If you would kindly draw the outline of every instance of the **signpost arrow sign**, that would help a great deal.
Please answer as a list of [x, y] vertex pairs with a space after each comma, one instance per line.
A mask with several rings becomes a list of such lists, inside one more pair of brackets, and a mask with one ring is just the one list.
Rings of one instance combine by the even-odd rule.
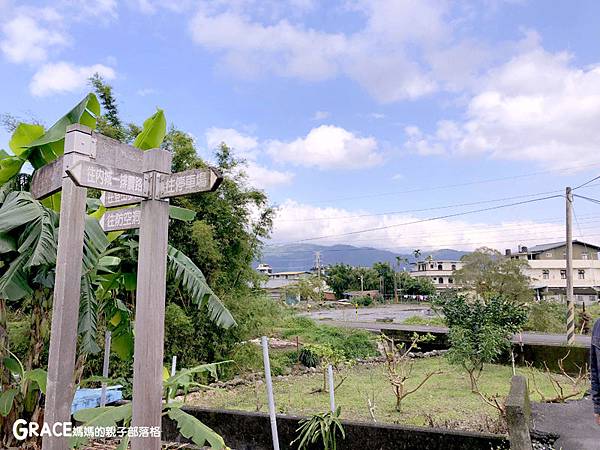
[[61, 190], [62, 186], [63, 164], [63, 158], [62, 156], [54, 161], [36, 170], [33, 175], [31, 185], [31, 190], [32, 194], [35, 199], [42, 199], [51, 195]]
[[85, 161], [81, 161], [65, 171], [78, 186], [97, 189], [135, 196], [148, 197], [149, 183], [145, 182], [144, 174], [118, 168], [109, 167]]
[[193, 193], [214, 191], [219, 186], [223, 178], [216, 168], [209, 168], [205, 169], [194, 169], [177, 173], [169, 174], [159, 174], [159, 198], [163, 199], [173, 197], [191, 194]]
[[139, 228], [141, 223], [141, 207], [136, 207], [126, 208], [106, 211], [100, 220], [100, 224], [103, 230], [106, 232], [122, 230]]
[[110, 208], [120, 206], [136, 204], [140, 203], [143, 199], [145, 198], [126, 194], [122, 194], [113, 192], [102, 192], [100, 199], [101, 203], [107, 208]]

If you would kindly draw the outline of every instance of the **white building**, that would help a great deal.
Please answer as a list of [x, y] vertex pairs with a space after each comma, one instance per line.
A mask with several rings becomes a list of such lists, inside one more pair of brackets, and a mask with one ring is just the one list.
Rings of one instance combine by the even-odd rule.
[[[506, 249], [506, 255], [514, 259], [526, 260], [528, 264], [524, 272], [530, 279], [532, 288], [535, 289], [538, 298], [561, 300], [566, 297], [566, 242], [559, 242], [528, 247], [520, 246], [516, 254]], [[595, 245], [576, 240], [573, 240], [573, 279], [575, 300], [579, 302], [590, 302], [598, 300], [598, 294], [600, 290], [600, 261], [598, 257], [599, 247]]]
[[418, 278], [423, 277], [429, 278], [433, 283], [437, 290], [444, 290], [458, 287], [455, 282], [454, 272], [462, 267], [462, 262], [450, 260], [425, 260], [416, 263], [414, 269], [410, 272], [411, 276]]

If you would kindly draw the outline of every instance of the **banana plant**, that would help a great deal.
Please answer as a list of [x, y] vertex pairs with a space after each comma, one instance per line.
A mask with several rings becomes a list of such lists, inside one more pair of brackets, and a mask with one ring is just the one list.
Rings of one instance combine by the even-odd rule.
[[[8, 143], [13, 155], [0, 150], [0, 256], [7, 267], [0, 278], [0, 313], [6, 300], [17, 301], [33, 297], [37, 288], [53, 288], [53, 273], [56, 260], [58, 216], [60, 205], [60, 193], [38, 202], [28, 192], [14, 191], [14, 182], [27, 162], [36, 170], [63, 154], [66, 129], [70, 124], [81, 123], [93, 129], [101, 109], [95, 94], [89, 94], [70, 111], [46, 131], [41, 125], [20, 123]], [[123, 269], [123, 260], [114, 254], [122, 247], [130, 247], [129, 262], [136, 259], [137, 244], [134, 232], [116, 232], [104, 234], [98, 222], [105, 210], [96, 199], [88, 199], [90, 206], [85, 226], [83, 267], [81, 283], [81, 298], [78, 330], [81, 337], [81, 351], [85, 354], [99, 351], [96, 341], [99, 312], [108, 313], [109, 327], [118, 331], [113, 339], [120, 356], [130, 357], [133, 346], [131, 312], [121, 299], [123, 293], [122, 288], [126, 286], [129, 293], [136, 275]], [[173, 248], [169, 248], [168, 261], [168, 273], [190, 296], [193, 302], [200, 307], [206, 305], [211, 319], [221, 326], [228, 328], [236, 324], [229, 311], [209, 287], [201, 271], [187, 256]], [[146, 122], [133, 144], [143, 150], [160, 147], [166, 133], [166, 122], [163, 111], [159, 109]], [[170, 208], [171, 218], [193, 220], [193, 212], [180, 208]]]
[[[182, 410], [183, 403], [172, 401], [175, 395], [181, 388], [186, 394], [191, 387], [208, 387], [194, 381], [196, 374], [209, 373], [213, 378], [217, 379], [219, 366], [233, 361], [223, 361], [218, 363], [206, 364], [180, 370], [170, 377], [167, 370], [163, 367], [163, 384], [164, 392], [163, 415], [166, 415], [175, 422], [182, 436], [191, 440], [195, 445], [202, 447], [207, 443], [213, 450], [229, 450], [222, 437], [195, 417]], [[132, 406], [130, 402], [123, 405], [83, 409], [75, 412], [74, 417], [84, 427], [97, 426], [108, 427], [129, 426], [132, 418]], [[78, 448], [86, 444], [89, 439], [83, 436], [75, 436], [70, 439], [70, 447]], [[124, 436], [116, 450], [124, 450], [128, 448], [129, 438]]]

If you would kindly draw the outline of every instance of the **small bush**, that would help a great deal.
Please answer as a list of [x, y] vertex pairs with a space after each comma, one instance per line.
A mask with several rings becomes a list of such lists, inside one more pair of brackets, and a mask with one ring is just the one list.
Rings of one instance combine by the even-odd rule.
[[415, 315], [409, 317], [403, 321], [403, 324], [412, 325], [436, 326], [446, 326], [446, 322], [442, 317], [436, 316], [429, 317], [423, 316]]
[[317, 353], [309, 346], [304, 346], [300, 352], [299, 361], [306, 367], [316, 367], [320, 364], [320, 359]]
[[373, 299], [369, 296], [361, 296], [363, 297], [358, 297], [353, 299], [353, 304], [364, 307], [369, 306], [373, 303]]

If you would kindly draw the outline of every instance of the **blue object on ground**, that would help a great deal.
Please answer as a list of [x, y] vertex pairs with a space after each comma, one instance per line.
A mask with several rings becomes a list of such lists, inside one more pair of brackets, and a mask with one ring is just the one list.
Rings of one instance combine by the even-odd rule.
[[[73, 414], [80, 409], [92, 408], [100, 406], [101, 392], [101, 388], [81, 388], [76, 390], [71, 408], [71, 414]], [[123, 397], [120, 384], [115, 386], [108, 386], [106, 389], [106, 403], [109, 404], [123, 399]]]

